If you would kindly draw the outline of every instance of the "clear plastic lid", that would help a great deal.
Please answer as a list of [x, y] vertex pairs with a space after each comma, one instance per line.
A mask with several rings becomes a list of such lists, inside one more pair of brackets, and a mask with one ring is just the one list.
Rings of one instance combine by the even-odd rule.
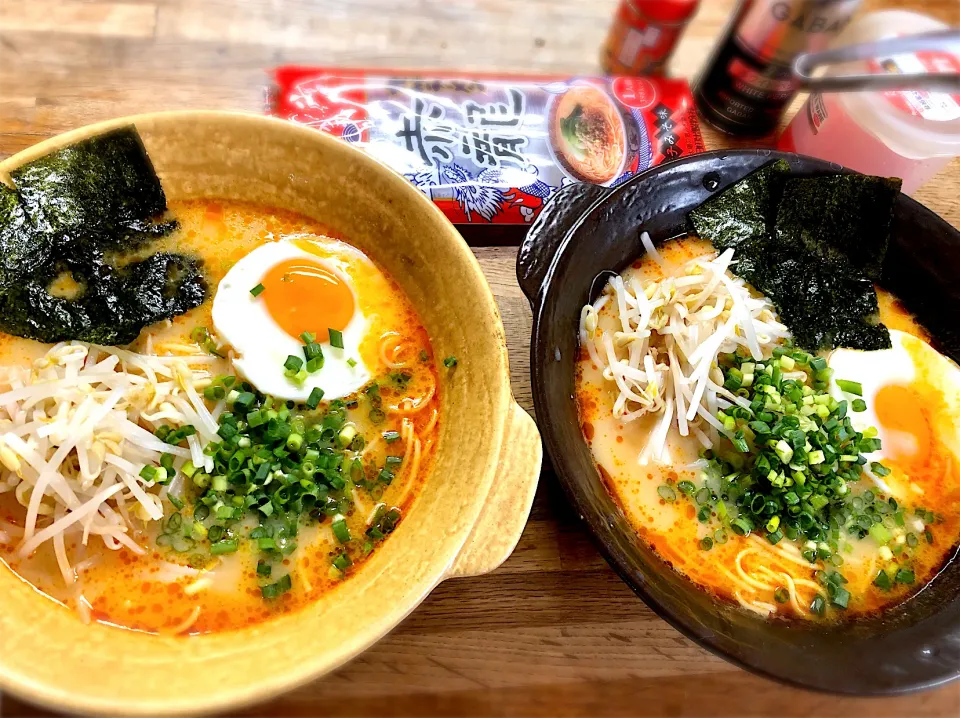
[[[917, 159], [960, 155], [960, 95], [921, 90], [899, 90], [901, 91], [844, 93], [840, 97], [848, 113], [865, 129], [875, 135], [900, 155]], [[921, 14], [896, 9], [869, 14], [853, 22], [837, 39], [836, 45], [850, 45], [893, 37], [947, 29], [948, 25]], [[837, 73], [856, 72], [888, 72], [911, 73], [960, 71], [960, 45], [943, 52], [926, 52], [899, 54], [851, 64], [837, 69]]]

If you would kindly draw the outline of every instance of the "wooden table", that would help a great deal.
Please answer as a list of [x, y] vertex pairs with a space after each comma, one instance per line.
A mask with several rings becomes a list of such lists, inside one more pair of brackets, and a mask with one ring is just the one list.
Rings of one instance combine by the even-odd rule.
[[[748, 674], [699, 648], [653, 614], [608, 568], [567, 506], [551, 471], [546, 469], [527, 529], [512, 559], [490, 576], [445, 582], [396, 631], [339, 672], [250, 711], [246, 715], [609, 715], [954, 716], [960, 714], [960, 684], [908, 697], [877, 699], [836, 698], [786, 688]], [[597, 55], [617, 0], [112, 0], [0, 0], [0, 159], [47, 137], [91, 122], [144, 111], [181, 108], [261, 109], [265, 68], [282, 63], [298, 63], [543, 72], [589, 73], [598, 71]], [[506, 325], [515, 394], [532, 411], [528, 364], [531, 312], [514, 279], [515, 248], [478, 247], [475, 251], [492, 286]], [[700, 66], [732, 8], [733, 0], [706, 0], [688, 30], [673, 63], [674, 74], [691, 77]], [[960, 165], [956, 162], [916, 196], [956, 226], [960, 224]], [[959, 0], [866, 0], [867, 9], [907, 6], [960, 25]], [[0, 699], [0, 715], [48, 715], [11, 698]], [[709, 148], [726, 146], [722, 138], [704, 127]]]

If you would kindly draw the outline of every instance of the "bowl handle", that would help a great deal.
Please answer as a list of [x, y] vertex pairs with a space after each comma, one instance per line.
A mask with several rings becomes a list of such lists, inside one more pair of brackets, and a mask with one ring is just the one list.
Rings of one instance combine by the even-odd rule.
[[523, 292], [530, 302], [534, 303], [555, 255], [574, 224], [599, 199], [612, 190], [607, 188], [589, 184], [571, 184], [559, 190], [542, 210], [530, 228], [519, 250], [517, 260], [517, 278]]
[[541, 470], [542, 448], [539, 432], [531, 416], [515, 402], [511, 402], [504, 427], [502, 448], [498, 459], [495, 479], [476, 524], [447, 574], [447, 578], [476, 576], [493, 571], [509, 557], [519, 540], [528, 518]]

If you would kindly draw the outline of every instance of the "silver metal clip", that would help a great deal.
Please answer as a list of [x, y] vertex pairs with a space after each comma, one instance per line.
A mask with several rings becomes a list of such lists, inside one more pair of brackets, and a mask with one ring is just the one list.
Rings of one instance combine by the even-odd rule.
[[960, 92], [960, 72], [926, 73], [888, 73], [821, 76], [813, 77], [814, 71], [825, 66], [919, 51], [949, 51], [960, 58], [960, 30], [950, 29], [908, 36], [891, 38], [812, 53], [801, 54], [794, 60], [793, 73], [803, 91], [820, 92], [879, 91], [915, 89], [935, 90], [953, 93]]

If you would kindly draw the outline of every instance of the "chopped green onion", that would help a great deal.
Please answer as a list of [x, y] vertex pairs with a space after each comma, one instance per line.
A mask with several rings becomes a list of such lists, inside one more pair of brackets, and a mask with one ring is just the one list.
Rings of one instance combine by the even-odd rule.
[[776, 602], [782, 604], [786, 603], [789, 599], [790, 595], [787, 589], [783, 587], [777, 587], [774, 592], [774, 598]]
[[266, 562], [262, 560], [258, 561], [256, 572], [259, 576], [268, 577], [272, 574], [272, 566]]
[[289, 354], [283, 366], [289, 372], [298, 372], [302, 367], [304, 362], [301, 358]]
[[310, 344], [315, 343], [316, 337], [314, 333], [307, 331], [303, 331], [300, 336], [301, 341], [306, 345]]
[[342, 349], [344, 348], [343, 335], [341, 331], [335, 329], [329, 328], [328, 330], [329, 338], [329, 342], [332, 347]]
[[677, 497], [675, 490], [670, 486], [666, 484], [661, 484], [657, 490], [661, 499], [668, 503], [671, 503], [675, 501]]
[[902, 584], [910, 584], [914, 583], [915, 579], [914, 571], [900, 567], [895, 574], [895, 582]]
[[696, 491], [696, 487], [694, 483], [687, 480], [683, 480], [677, 483], [677, 488], [685, 495], [690, 496]]
[[227, 395], [224, 387], [211, 385], [205, 388], [203, 393], [205, 398], [209, 400], [214, 401], [222, 399]]
[[218, 520], [228, 520], [234, 518], [234, 511], [233, 507], [227, 506], [221, 506], [216, 509], [215, 514]]
[[182, 515], [178, 512], [171, 515], [167, 521], [166, 526], [167, 531], [172, 532], [178, 531], [182, 525]]
[[458, 360], [455, 356], [451, 355], [443, 359], [443, 363], [446, 368], [454, 368], [458, 364]]
[[781, 438], [776, 444], [774, 448], [777, 455], [783, 464], [789, 464], [793, 456], [794, 452], [793, 448], [788, 443]]
[[306, 401], [306, 407], [312, 410], [317, 408], [324, 394], [324, 391], [318, 387], [314, 387], [311, 392]]
[[[354, 491], [367, 491], [376, 502], [402, 466], [403, 457], [387, 456], [375, 482], [367, 479], [363, 463], [346, 452], [363, 450], [364, 442], [348, 412], [359, 409], [359, 401], [331, 401], [325, 411], [309, 412], [318, 409], [323, 393], [319, 388], [311, 392], [308, 407], [257, 393], [249, 384], [229, 376], [215, 378], [210, 385], [227, 407], [218, 417], [217, 440], [204, 444], [203, 455], [210, 468], [184, 460], [183, 474], [196, 489], [191, 518], [185, 518], [179, 513], [163, 522], [159, 543], [179, 552], [191, 551], [201, 540], [206, 550], [197, 560], [201, 566], [212, 557], [238, 552], [244, 531], [270, 559], [289, 555], [297, 549], [297, 536], [301, 520], [340, 516], [341, 522], [334, 525], [335, 535], [355, 545], [342, 515], [354, 511]], [[367, 542], [371, 548], [395, 527], [400, 517], [398, 509], [383, 510], [367, 535], [356, 543], [359, 552]], [[178, 428], [165, 427], [155, 433], [163, 440], [175, 445], [197, 431], [190, 425]], [[160, 478], [164, 472], [174, 473], [174, 454], [165, 452], [160, 465], [143, 468], [145, 476]], [[374, 384], [365, 393], [374, 409], [383, 411], [379, 391]], [[264, 596], [275, 597], [286, 591], [282, 577], [272, 587], [264, 587]], [[188, 511], [182, 500], [171, 498], [171, 503]], [[295, 356], [286, 371], [304, 361]], [[350, 556], [346, 553], [339, 563], [349, 566]], [[250, 526], [250, 519], [259, 519], [259, 525]]]
[[221, 423], [218, 429], [217, 434], [224, 440], [228, 441], [237, 435], [239, 431], [235, 425], [227, 423]]
[[338, 541], [343, 544], [347, 543], [352, 539], [344, 517], [340, 517], [335, 519], [331, 526], [334, 534]]
[[147, 481], [153, 481], [159, 484], [163, 484], [167, 483], [168, 477], [168, 473], [166, 469], [162, 467], [154, 467], [148, 465], [143, 467], [139, 475]]
[[870, 536], [881, 545], [885, 545], [891, 540], [892, 536], [891, 532], [881, 523], [875, 523], [870, 527], [869, 532]]
[[245, 412], [251, 407], [252, 407], [256, 400], [256, 396], [251, 392], [239, 392], [233, 400], [233, 410], [239, 412]]
[[259, 283], [251, 289], [250, 292], [253, 297], [257, 297], [266, 289], [262, 283]]
[[289, 574], [286, 574], [275, 583], [267, 585], [261, 587], [261, 593], [264, 599], [269, 599], [276, 598], [292, 589], [292, 582]]
[[210, 549], [211, 555], [219, 555], [237, 552], [240, 543], [235, 539], [228, 539], [226, 540], [221, 540], [211, 545]]
[[823, 616], [825, 614], [826, 604], [822, 596], [816, 595], [812, 601], [809, 607], [812, 612], [819, 616]]
[[862, 396], [862, 386], [859, 382], [837, 379], [836, 382], [838, 388], [847, 393]]
[[830, 597], [831, 604], [840, 608], [847, 608], [851, 595], [849, 591], [839, 586], [834, 588]]
[[749, 447], [746, 441], [742, 430], [737, 430], [734, 435], [732, 441], [735, 448], [741, 453], [749, 453]]
[[345, 447], [349, 446], [358, 434], [358, 431], [355, 425], [351, 424], [346, 424], [340, 431], [338, 435], [338, 440], [341, 446]]
[[874, 585], [883, 590], [888, 590], [893, 586], [889, 576], [882, 568], [878, 573], [873, 582]]
[[393, 443], [397, 441], [401, 438], [399, 432], [391, 430], [382, 433], [383, 438], [388, 444]]

